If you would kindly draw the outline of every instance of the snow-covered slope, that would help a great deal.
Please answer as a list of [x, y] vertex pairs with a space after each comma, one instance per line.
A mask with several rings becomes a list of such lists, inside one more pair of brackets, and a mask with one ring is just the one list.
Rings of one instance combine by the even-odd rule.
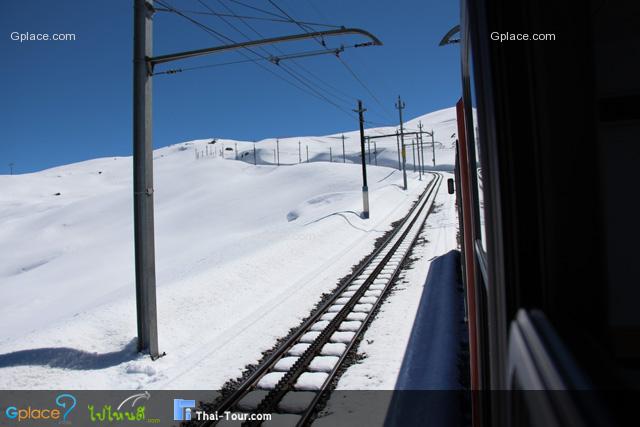
[[[360, 165], [321, 161], [328, 146], [341, 148], [341, 141], [325, 137], [305, 137], [280, 140], [282, 167], [273, 166], [272, 139], [257, 143], [258, 166], [242, 152], [254, 152], [252, 142], [197, 140], [155, 150], [156, 253], [160, 346], [168, 355], [155, 363], [135, 353], [135, 295], [133, 253], [131, 158], [103, 158], [18, 176], [0, 176], [0, 239], [4, 247], [0, 263], [0, 294], [4, 303], [0, 315], [0, 388], [215, 388], [236, 375], [306, 315], [322, 293], [330, 290], [339, 278], [349, 272], [351, 266], [372, 249], [374, 240], [406, 213], [424, 183], [411, 171], [409, 192], [401, 191], [402, 174], [386, 166], [368, 168], [372, 218], [361, 220]], [[455, 131], [454, 110], [448, 109], [420, 117], [427, 129], [435, 129], [438, 167], [449, 169], [454, 161], [449, 136]], [[378, 165], [398, 166], [395, 138], [382, 151], [378, 142]], [[310, 164], [298, 164], [298, 141], [310, 150]], [[356, 160], [357, 133], [349, 132], [346, 151]], [[241, 161], [234, 161], [236, 152], [222, 149], [237, 145]], [[415, 128], [418, 119], [408, 122], [408, 128]]]

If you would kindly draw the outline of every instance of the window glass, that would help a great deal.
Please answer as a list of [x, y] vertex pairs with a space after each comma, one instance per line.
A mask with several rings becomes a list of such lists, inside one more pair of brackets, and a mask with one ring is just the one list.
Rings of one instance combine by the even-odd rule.
[[475, 150], [476, 175], [478, 212], [479, 230], [479, 236], [483, 250], [487, 251], [486, 241], [485, 220], [484, 192], [483, 185], [483, 171], [481, 159], [481, 145], [480, 136], [478, 130], [477, 101], [473, 63], [473, 57], [470, 52], [469, 63], [469, 79], [471, 103], [472, 127], [472, 133], [474, 142]]

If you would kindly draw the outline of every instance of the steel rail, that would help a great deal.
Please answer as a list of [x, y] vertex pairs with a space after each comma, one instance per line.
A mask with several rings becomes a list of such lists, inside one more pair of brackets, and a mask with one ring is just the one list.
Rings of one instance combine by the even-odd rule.
[[[399, 239], [395, 242], [393, 250], [389, 250], [383, 259], [360, 287], [361, 292], [355, 294], [350, 300], [352, 307], [366, 291], [368, 287], [376, 278], [411, 229], [431, 195], [439, 185], [441, 178], [440, 174], [433, 174], [434, 176], [416, 203], [395, 229], [366, 259], [351, 275], [348, 280], [336, 289], [331, 297], [324, 301], [312, 315], [272, 354], [235, 390], [223, 400], [221, 404], [214, 409], [219, 413], [229, 410], [245, 396], [257, 383], [281, 358], [310, 328], [344, 292], [366, 269], [371, 267], [372, 263], [381, 252], [388, 250], [388, 246], [399, 234], [411, 217], [411, 223], [403, 232]], [[335, 369], [339, 368], [361, 330], [367, 324], [374, 309], [373, 307], [362, 325], [336, 364]], [[400, 262], [389, 283], [399, 274], [402, 262]], [[214, 421], [206, 421], [200, 424], [201, 427], [214, 425]], [[312, 403], [314, 407], [318, 399], [323, 394], [323, 389], [316, 394], [317, 399]], [[328, 379], [323, 387], [330, 383]], [[329, 378], [335, 377], [334, 372]], [[335, 321], [338, 326], [341, 322]], [[345, 316], [349, 313], [345, 310]]]

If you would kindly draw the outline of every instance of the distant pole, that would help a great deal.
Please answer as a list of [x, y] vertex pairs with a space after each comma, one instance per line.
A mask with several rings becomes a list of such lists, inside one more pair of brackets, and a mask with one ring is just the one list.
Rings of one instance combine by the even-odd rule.
[[398, 131], [396, 129], [396, 138], [397, 146], [398, 164], [398, 169], [401, 170], [401, 157], [400, 148], [399, 135]]
[[375, 140], [374, 143], [374, 159], [376, 167], [378, 165], [377, 158], [377, 145]]
[[330, 161], [331, 163], [332, 161], [332, 149], [333, 148], [329, 147]]
[[343, 133], [342, 135], [342, 143], [343, 159], [343, 163], [346, 163], [345, 144], [345, 137]]
[[358, 110], [353, 110], [359, 114], [359, 121], [361, 149], [362, 176], [363, 182], [362, 192], [363, 196], [363, 210], [362, 217], [365, 219], [369, 218], [369, 201], [368, 194], [367, 177], [366, 170], [365, 147], [364, 122], [364, 118], [363, 114], [365, 110], [362, 106], [362, 101], [358, 99]]
[[238, 158], [237, 143], [235, 143], [235, 160], [239, 159]]
[[433, 165], [435, 168], [436, 164], [435, 147], [434, 135], [434, 132], [432, 128], [431, 130], [432, 148], [432, 157]]
[[299, 149], [299, 163], [301, 163], [301, 143], [302, 142], [298, 141]]
[[402, 146], [402, 152], [403, 172], [403, 178], [404, 190], [408, 189], [407, 181], [406, 166], [406, 147], [403, 141]]
[[257, 165], [257, 161], [256, 150], [255, 142], [254, 141], [253, 151], [254, 161], [254, 165]]
[[412, 157], [413, 169], [414, 173], [416, 172], [415, 155], [415, 147], [417, 140], [416, 138], [416, 140], [412, 140]]
[[306, 145], [306, 163], [309, 163], [309, 152], [308, 145]]
[[134, 230], [137, 324], [137, 352], [148, 353], [153, 360], [160, 357], [158, 345], [155, 262], [154, 227], [153, 151], [152, 140], [152, 88], [151, 71], [146, 58], [153, 58], [152, 42], [153, 30], [152, 26], [153, 0], [134, 0], [134, 48], [133, 52], [134, 60], [133, 78], [134, 82], [133, 95], [133, 174]]
[[418, 126], [420, 133], [419, 132], [420, 140], [420, 146], [419, 146], [421, 154], [421, 165], [420, 167], [421, 175], [425, 173], [424, 166], [424, 149], [423, 130], [423, 126], [421, 122], [420, 120]]
[[[395, 106], [398, 110], [399, 111], [400, 131], [400, 145], [403, 147], [403, 153], [405, 149], [404, 138], [403, 118], [402, 111], [405, 107], [406, 105], [401, 99], [400, 95], [398, 95], [398, 100]], [[405, 183], [405, 191], [406, 189], [406, 181]], [[404, 166], [403, 169], [404, 171]]]
[[417, 140], [418, 145], [416, 147], [416, 151], [418, 155], [418, 174], [421, 182], [422, 180], [422, 164], [420, 160], [420, 149], [422, 146], [422, 133], [421, 131], [418, 135], [418, 142]]
[[225, 149], [224, 144], [222, 144], [221, 151], [220, 150], [221, 156], [224, 160], [224, 153]]
[[277, 166], [280, 166], [279, 155], [279, 139], [277, 138], [276, 142], [277, 158]]
[[13, 175], [13, 169], [14, 163], [12, 162], [8, 164], [10, 168], [10, 175]]

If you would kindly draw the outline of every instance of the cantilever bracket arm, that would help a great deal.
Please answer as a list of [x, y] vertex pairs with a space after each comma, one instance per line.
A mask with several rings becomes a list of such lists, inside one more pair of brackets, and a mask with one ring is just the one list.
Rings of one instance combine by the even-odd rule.
[[460, 25], [456, 25], [445, 34], [445, 35], [439, 43], [439, 46], [443, 46], [448, 44], [459, 43], [461, 39], [454, 39], [452, 38], [455, 34], [460, 33]]
[[[302, 40], [311, 38], [333, 36], [348, 34], [357, 34], [362, 35], [370, 39], [372, 45], [380, 46], [383, 43], [376, 37], [367, 31], [355, 28], [343, 28], [339, 29], [276, 37], [237, 43], [232, 44], [170, 54], [153, 57], [146, 59], [151, 69], [158, 64], [215, 53], [234, 50], [247, 47], [259, 46], [284, 42]], [[364, 43], [363, 46], [369, 43]]]

